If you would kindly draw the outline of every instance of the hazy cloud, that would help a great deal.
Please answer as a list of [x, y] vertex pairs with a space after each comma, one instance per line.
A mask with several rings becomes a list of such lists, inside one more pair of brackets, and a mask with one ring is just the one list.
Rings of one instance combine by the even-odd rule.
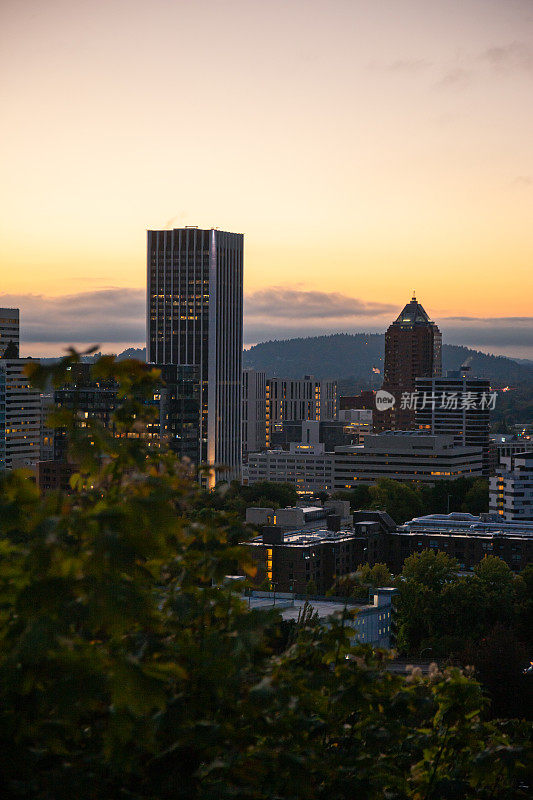
[[446, 342], [456, 344], [462, 344], [468, 346], [492, 347], [496, 353], [499, 347], [506, 348], [513, 346], [533, 349], [533, 317], [474, 318], [461, 316], [437, 320]]
[[468, 83], [472, 76], [472, 71], [461, 67], [457, 67], [448, 71], [435, 85], [439, 88], [459, 88]]
[[480, 55], [480, 59], [488, 64], [495, 69], [502, 71], [507, 70], [511, 71], [522, 70], [533, 72], [533, 47], [523, 42], [515, 41], [502, 46], [493, 46], [488, 48]]
[[[451, 66], [435, 84], [435, 88], [461, 88], [470, 82], [475, 75], [480, 75], [480, 67], [484, 66], [493, 71], [503, 72], [533, 72], [533, 47], [523, 42], [515, 41], [504, 45], [495, 45], [487, 48], [478, 54], [464, 54], [456, 59], [456, 64]], [[396, 62], [399, 66], [404, 62]]]
[[86, 342], [142, 342], [145, 338], [145, 314], [146, 292], [140, 289], [124, 289], [111, 288], [57, 297], [49, 297], [35, 294], [25, 295], [0, 294], [0, 307], [18, 307], [21, 311], [21, 342], [55, 343]]
[[399, 59], [385, 66], [388, 71], [404, 73], [424, 71], [432, 66], [432, 62], [422, 59]]
[[[145, 290], [110, 288], [58, 297], [0, 294], [0, 306], [21, 308], [21, 341], [28, 344], [40, 343], [60, 352], [63, 347], [72, 343], [129, 343], [135, 346], [145, 341]], [[335, 292], [306, 291], [300, 288], [279, 286], [251, 293], [245, 299], [245, 340], [246, 344], [269, 340], [343, 332], [384, 332], [401, 309], [401, 305], [365, 301]], [[533, 357], [533, 317], [474, 318], [463, 316], [436, 319], [446, 342], [487, 350]]]
[[245, 299], [245, 314], [249, 319], [264, 316], [271, 318], [283, 318], [287, 320], [324, 319], [368, 317], [388, 313], [393, 313], [397, 307], [393, 305], [374, 302], [367, 302], [335, 292], [307, 291], [299, 289], [280, 287], [274, 287], [249, 294]]

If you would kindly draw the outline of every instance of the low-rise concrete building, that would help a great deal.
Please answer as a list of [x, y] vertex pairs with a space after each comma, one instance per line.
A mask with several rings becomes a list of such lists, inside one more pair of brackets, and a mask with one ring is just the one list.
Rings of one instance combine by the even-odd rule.
[[371, 484], [381, 478], [388, 478], [398, 481], [410, 481], [433, 484], [441, 480], [452, 480], [459, 477], [476, 477], [482, 475], [482, 455], [481, 448], [461, 446], [456, 444], [453, 436], [435, 435], [413, 432], [396, 431], [364, 436], [364, 444], [357, 446], [336, 448], [334, 455], [333, 490], [351, 489], [360, 484]]
[[457, 559], [462, 570], [470, 570], [483, 559], [484, 555], [494, 555], [506, 562], [512, 570], [518, 572], [533, 561], [533, 523], [521, 523], [509, 522], [487, 515], [476, 516], [465, 513], [454, 512], [450, 514], [436, 514], [415, 518], [387, 534], [387, 552], [386, 561], [393, 573], [401, 572], [405, 558], [415, 553], [428, 549], [443, 552]]
[[372, 412], [366, 410], [340, 411], [338, 420], [296, 420], [273, 423], [271, 427], [270, 448], [288, 450], [291, 443], [300, 444], [322, 444], [327, 452], [332, 452], [336, 447], [357, 444], [361, 442], [364, 434], [372, 432]]
[[284, 482], [293, 484], [302, 496], [324, 491], [331, 492], [352, 488], [361, 484], [369, 485], [384, 477], [399, 481], [412, 481], [433, 484], [441, 480], [452, 480], [459, 477], [480, 477], [482, 473], [482, 452], [480, 448], [457, 445], [453, 436], [434, 435], [417, 432], [395, 432], [365, 435], [363, 444], [335, 448], [334, 452], [326, 453], [323, 444], [291, 443], [290, 450], [272, 450], [249, 454], [248, 463], [243, 472], [243, 483], [251, 484], [261, 481]]
[[249, 453], [248, 462], [243, 468], [243, 482], [250, 485], [262, 481], [289, 483], [295, 486], [298, 492], [303, 495], [324, 491], [333, 491], [333, 459], [331, 453], [326, 453], [323, 444], [301, 444], [291, 443], [289, 450], [268, 450], [256, 453]]
[[356, 571], [358, 565], [366, 561], [366, 536], [357, 534], [352, 531], [308, 530], [294, 530], [286, 532], [279, 526], [263, 529], [262, 535], [254, 538], [245, 544], [252, 549], [252, 556], [257, 568], [256, 580], [258, 585], [266, 581], [275, 591], [302, 593], [308, 591], [309, 585], [314, 585], [316, 594], [323, 594], [330, 589], [336, 577]]
[[354, 630], [354, 638], [362, 643], [388, 649], [391, 644], [391, 624], [394, 611], [393, 606], [393, 598], [398, 590], [394, 588], [378, 587], [367, 604], [324, 597], [309, 598], [298, 596], [293, 593], [252, 591], [244, 598], [251, 609], [267, 609], [276, 608], [284, 619], [297, 621], [303, 612], [306, 602], [311, 608], [312, 612], [317, 614], [320, 621], [327, 624], [328, 619], [334, 615], [339, 616], [348, 612], [355, 612], [355, 616], [351, 613], [346, 625]]

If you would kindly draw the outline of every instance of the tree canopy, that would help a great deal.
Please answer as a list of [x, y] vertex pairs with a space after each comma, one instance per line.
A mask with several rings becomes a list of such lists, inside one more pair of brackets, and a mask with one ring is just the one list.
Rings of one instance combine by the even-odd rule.
[[529, 661], [532, 645], [531, 609], [533, 605], [533, 583], [530, 579], [530, 567], [517, 577], [501, 559], [488, 554], [475, 568], [472, 575], [460, 575], [457, 561], [444, 553], [426, 550], [406, 558], [402, 574], [396, 582], [399, 592], [396, 604], [396, 645], [402, 654], [415, 658], [423, 657], [473, 665], [484, 686], [490, 693], [493, 714], [530, 715], [533, 704], [533, 688], [530, 677], [522, 674]]

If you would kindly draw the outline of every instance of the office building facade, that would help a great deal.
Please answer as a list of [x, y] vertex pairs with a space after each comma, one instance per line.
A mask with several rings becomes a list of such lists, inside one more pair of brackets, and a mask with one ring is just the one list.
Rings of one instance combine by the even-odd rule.
[[335, 381], [320, 381], [309, 374], [300, 379], [284, 379], [275, 377], [267, 379], [266, 392], [267, 396], [266, 415], [266, 445], [270, 447], [272, 430], [274, 424], [297, 420], [334, 420], [337, 415], [337, 385]]
[[422, 434], [414, 431], [365, 435], [363, 445], [337, 447], [334, 452], [325, 452], [323, 444], [291, 444], [289, 450], [269, 450], [249, 455], [244, 474], [244, 482], [250, 484], [263, 481], [281, 482], [293, 484], [301, 495], [307, 495], [321, 491], [333, 492], [352, 489], [361, 484], [371, 485], [381, 478], [389, 478], [396, 481], [408, 481], [431, 484], [460, 477], [482, 477], [482, 448], [458, 446], [452, 436]]
[[199, 462], [216, 467], [209, 480], [210, 487], [219, 479], [240, 479], [242, 452], [241, 448], [243, 273], [243, 235], [210, 229], [185, 228], [160, 231], [148, 231], [147, 246], [147, 361], [158, 366], [172, 365], [197, 368], [197, 393], [199, 404], [198, 429]]
[[533, 438], [529, 436], [520, 436], [505, 434], [491, 434], [489, 442], [490, 475], [494, 476], [500, 467], [504, 466], [504, 459], [514, 456], [519, 453], [533, 452]]
[[[118, 404], [118, 385], [114, 379], [94, 379], [91, 374], [91, 364], [80, 363], [71, 366], [69, 383], [54, 389], [54, 404], [59, 408], [76, 412], [79, 427], [88, 427], [93, 419], [114, 434], [115, 430], [113, 419], [113, 414]], [[68, 441], [65, 429], [56, 427], [53, 434], [53, 459], [58, 460], [66, 460], [68, 456]]]
[[249, 452], [256, 452], [266, 447], [266, 372], [247, 368], [243, 372], [242, 432], [243, 457]]
[[372, 433], [372, 411], [357, 411], [355, 412], [339, 412], [339, 416], [343, 414], [368, 414], [369, 418], [362, 420], [358, 418], [354, 420], [349, 419], [329, 420], [299, 420], [274, 423], [272, 427], [271, 440], [272, 449], [280, 448], [288, 450], [291, 444], [323, 444], [326, 451], [331, 452], [337, 447], [345, 445], [353, 445], [361, 443], [364, 433]]
[[453, 480], [460, 477], [480, 477], [482, 473], [482, 453], [480, 448], [457, 445], [453, 436], [433, 435], [399, 431], [365, 436], [362, 446], [336, 448], [334, 456], [334, 490], [352, 489], [361, 484], [371, 484], [381, 478], [389, 478], [396, 481], [409, 481], [427, 484], [434, 484], [443, 480]]
[[415, 395], [414, 399], [416, 427], [422, 432], [434, 434], [451, 435], [459, 445], [481, 448], [483, 459], [483, 475], [488, 477], [490, 470], [489, 454], [490, 410], [492, 399], [489, 380], [458, 376], [441, 378], [417, 378], [415, 382]]

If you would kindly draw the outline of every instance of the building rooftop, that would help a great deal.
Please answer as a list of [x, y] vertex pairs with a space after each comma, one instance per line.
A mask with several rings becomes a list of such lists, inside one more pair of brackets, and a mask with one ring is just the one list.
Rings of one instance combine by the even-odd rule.
[[[341, 542], [358, 536], [353, 530], [332, 531], [324, 529], [315, 530], [301, 529], [283, 532], [283, 541], [279, 543], [286, 546], [301, 547], [306, 547], [327, 542]], [[262, 536], [252, 538], [249, 543], [253, 545], [264, 545]]]
[[393, 324], [400, 325], [403, 327], [411, 327], [415, 325], [422, 324], [426, 325], [433, 324], [421, 304], [417, 301], [414, 295], [411, 300], [404, 308]]
[[[253, 591], [252, 594], [243, 598], [251, 609], [278, 609], [285, 620], [297, 620], [307, 601], [312, 608], [312, 611], [317, 613], [320, 619], [324, 619], [336, 613], [341, 613], [346, 609], [350, 611], [360, 611], [379, 608], [383, 606], [370, 603], [356, 603], [350, 600], [344, 600], [324, 598], [308, 599], [289, 593], [284, 593]], [[379, 589], [375, 592], [381, 592], [386, 595], [388, 591]], [[387, 590], [392, 594], [397, 590]]]
[[474, 516], [466, 513], [454, 512], [449, 514], [435, 514], [418, 517], [407, 522], [397, 528], [398, 532], [415, 534], [423, 531], [444, 534], [484, 535], [491, 536], [495, 535], [533, 538], [533, 522], [520, 522], [497, 519], [495, 515]]

